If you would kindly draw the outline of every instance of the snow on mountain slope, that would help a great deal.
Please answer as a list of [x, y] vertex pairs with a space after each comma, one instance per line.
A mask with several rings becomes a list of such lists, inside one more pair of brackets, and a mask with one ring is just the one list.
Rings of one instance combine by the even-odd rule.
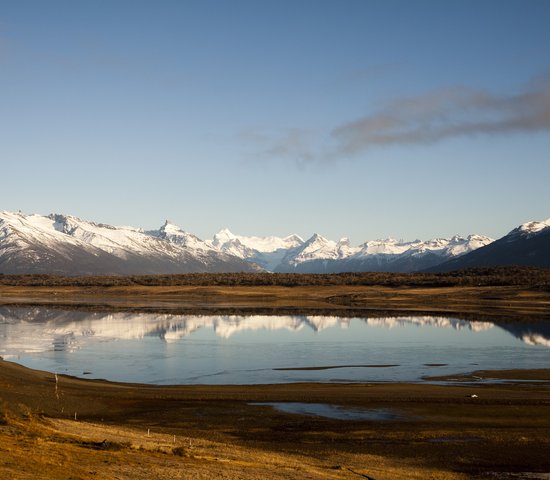
[[491, 243], [494, 241], [492, 238], [481, 235], [470, 235], [466, 238], [456, 235], [452, 237], [447, 245], [443, 250], [443, 254], [448, 257], [453, 257], [462, 255]]
[[[337, 242], [328, 239], [316, 233], [306, 241], [295, 235], [284, 237], [248, 237], [235, 235], [226, 228], [217, 233], [211, 242], [212, 246], [223, 251], [260, 264], [269, 271], [315, 273], [368, 269], [384, 269], [395, 260], [404, 264], [404, 258], [430, 256], [431, 260], [425, 260], [421, 265], [437, 263], [452, 257], [464, 254], [491, 242], [490, 238], [478, 235], [471, 235], [466, 238], [457, 235], [449, 239], [436, 239], [425, 241], [416, 240], [411, 242], [405, 242], [391, 239], [369, 241], [357, 247], [352, 246], [346, 237]], [[406, 272], [414, 268], [414, 260], [402, 266]]]
[[429, 252], [444, 257], [452, 257], [461, 255], [480, 247], [490, 243], [494, 240], [486, 236], [476, 235], [471, 235], [466, 238], [456, 235], [449, 239], [439, 238], [422, 242], [412, 242], [407, 250], [402, 254], [411, 255], [421, 255]]
[[449, 239], [439, 238], [425, 241], [417, 240], [409, 242], [398, 241], [394, 239], [380, 240], [370, 241], [360, 246], [360, 249], [355, 256], [356, 258], [365, 257], [372, 255], [417, 255], [429, 252], [448, 257], [461, 255], [493, 241], [491, 238], [479, 235], [471, 235], [466, 238], [456, 235]]
[[205, 242], [175, 227], [166, 224], [153, 234], [131, 227], [118, 227], [86, 221], [73, 216], [54, 214], [47, 216], [2, 212], [0, 216], [0, 273], [50, 273], [72, 275], [105, 274], [148, 274], [222, 271], [256, 271], [257, 267], [238, 258], [213, 249]]
[[[80, 260], [83, 267], [87, 268], [91, 262], [95, 262], [101, 254], [101, 250], [91, 245], [83, 251], [83, 243], [78, 239], [65, 234], [62, 227], [54, 218], [37, 215], [25, 215], [20, 213], [0, 212], [0, 272], [9, 273], [40, 273], [57, 272], [78, 253], [82, 253]], [[36, 265], [43, 266], [37, 269]]]
[[323, 259], [338, 259], [338, 252], [337, 243], [331, 240], [329, 240], [316, 233], [312, 237], [307, 240], [304, 244], [300, 246], [298, 252], [292, 256], [291, 262], [296, 265], [297, 264], [312, 260]]
[[398, 255], [408, 250], [412, 244], [421, 243], [419, 240], [412, 242], [405, 242], [396, 240], [392, 238], [389, 238], [384, 240], [374, 240], [368, 241], [359, 246], [359, 250], [355, 253], [357, 257], [361, 257], [380, 254], [385, 255]]
[[351, 247], [347, 238], [344, 238], [337, 242], [328, 239], [316, 233], [302, 244], [290, 249], [282, 259], [281, 264], [277, 267], [279, 271], [295, 271], [301, 265], [306, 265], [304, 273], [315, 273], [308, 267], [313, 267], [315, 271], [322, 267], [315, 264], [321, 261], [325, 263], [344, 259], [352, 255], [358, 251], [358, 247]]
[[302, 245], [290, 250], [275, 270], [281, 272], [320, 273], [334, 273], [350, 271], [415, 271], [435, 265], [453, 257], [461, 255], [491, 242], [490, 238], [477, 235], [471, 235], [466, 238], [455, 236], [450, 239], [436, 239], [425, 241], [416, 240], [411, 242], [405, 242], [392, 239], [367, 241], [358, 247], [350, 247], [348, 239], [343, 239], [337, 243], [326, 239], [316, 234]]
[[336, 244], [336, 251], [339, 259], [346, 258], [351, 256], [358, 251], [359, 247], [353, 247], [350, 242], [349, 238], [343, 236]]
[[181, 229], [181, 228], [167, 220], [165, 223], [159, 230], [149, 231], [145, 232], [149, 235], [169, 242], [173, 244], [185, 247], [191, 250], [198, 255], [207, 255], [213, 252], [219, 252], [217, 249], [213, 248], [210, 243], [202, 240], [196, 236]]
[[286, 237], [278, 237], [274, 236], [262, 237], [253, 236], [251, 237], [242, 236], [233, 234], [229, 229], [225, 228], [215, 235], [211, 243], [213, 247], [219, 250], [236, 256], [243, 259], [256, 263], [269, 271], [274, 271], [277, 266], [289, 250], [305, 243], [298, 235], [290, 235]]
[[533, 221], [527, 222], [521, 225], [509, 232], [506, 236], [509, 240], [514, 239], [518, 236], [528, 237], [532, 235], [537, 234], [549, 228], [550, 228], [550, 218], [543, 221]]
[[303, 241], [298, 235], [290, 235], [286, 237], [277, 237], [275, 236], [261, 237], [254, 236], [250, 237], [242, 236], [233, 234], [229, 229], [224, 228], [214, 236], [212, 243], [214, 247], [224, 250], [231, 247], [237, 241], [243, 246], [249, 249], [264, 253], [273, 252], [279, 250], [292, 248], [303, 243]]
[[[47, 217], [55, 220], [54, 227], [67, 236], [79, 240], [84, 244], [93, 246], [121, 258], [126, 258], [129, 253], [136, 253], [165, 252], [165, 247], [156, 240], [145, 234], [142, 230], [131, 227], [115, 227], [108, 225], [85, 221], [76, 217], [63, 215], [54, 214]], [[170, 250], [167, 252], [174, 256], [178, 255], [177, 250]]]
[[[110, 274], [142, 274], [220, 271], [257, 271], [259, 266], [267, 271], [307, 273], [333, 273], [351, 271], [385, 271], [406, 272], [427, 269], [491, 244], [492, 239], [481, 235], [459, 236], [407, 242], [390, 238], [383, 240], [372, 240], [354, 247], [346, 237], [337, 242], [315, 234], [306, 241], [294, 234], [284, 237], [269, 236], [265, 237], [236, 235], [226, 228], [217, 233], [212, 240], [205, 241], [167, 221], [157, 230], [146, 231], [133, 227], [117, 227], [83, 220], [73, 216], [55, 214], [47, 216], [2, 212], [0, 216], [0, 272], [9, 273]], [[550, 227], [550, 219], [544, 222], [529, 222], [511, 231], [508, 237], [537, 235]]]
[[533, 221], [522, 224], [500, 239], [470, 251], [463, 255], [453, 258], [433, 267], [429, 271], [448, 271], [466, 268], [487, 267], [502, 265], [514, 265], [550, 268], [550, 219], [543, 221]]

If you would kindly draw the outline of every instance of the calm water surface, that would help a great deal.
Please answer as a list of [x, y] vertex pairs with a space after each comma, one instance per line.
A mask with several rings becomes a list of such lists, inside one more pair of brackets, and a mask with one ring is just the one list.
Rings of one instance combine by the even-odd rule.
[[496, 326], [490, 323], [468, 321], [447, 317], [419, 316], [379, 318], [345, 318], [321, 316], [199, 316], [185, 315], [76, 312], [42, 308], [0, 308], [0, 356], [29, 367], [89, 378], [102, 378], [119, 381], [165, 384], [247, 384], [319, 381], [323, 382], [418, 381], [422, 376], [464, 372], [481, 369], [546, 368], [550, 366], [550, 324]]

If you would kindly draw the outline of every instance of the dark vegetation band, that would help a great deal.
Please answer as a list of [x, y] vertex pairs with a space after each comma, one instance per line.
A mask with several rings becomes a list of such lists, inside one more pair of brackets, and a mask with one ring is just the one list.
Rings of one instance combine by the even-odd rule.
[[201, 273], [158, 275], [106, 276], [79, 276], [73, 277], [37, 274], [27, 275], [5, 275], [0, 273], [0, 285], [11, 286], [66, 286], [99, 287], [126, 286], [281, 286], [285, 287], [306, 286], [333, 286], [342, 285], [431, 287], [460, 286], [513, 286], [520, 285], [541, 288], [550, 288], [550, 269], [527, 267], [506, 267], [475, 268], [443, 273], [403, 273], [371, 272], [328, 274], [237, 273]]

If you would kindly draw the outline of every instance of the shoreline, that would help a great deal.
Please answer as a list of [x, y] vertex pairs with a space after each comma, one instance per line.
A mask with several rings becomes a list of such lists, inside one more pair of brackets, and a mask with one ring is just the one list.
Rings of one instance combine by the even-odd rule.
[[[39, 478], [59, 478], [60, 468], [70, 466], [75, 478], [89, 478], [91, 470], [101, 477], [118, 476], [124, 478], [168, 478], [183, 468], [189, 474], [180, 478], [241, 478], [254, 479], [305, 478], [359, 478], [357, 474], [375, 479], [428, 478], [447, 479], [492, 478], [520, 472], [550, 472], [548, 429], [550, 425], [550, 369], [483, 373], [512, 379], [497, 384], [471, 383], [447, 385], [398, 383], [337, 384], [309, 383], [266, 385], [155, 385], [129, 384], [69, 377], [33, 370], [5, 360], [0, 361], [0, 470], [8, 475], [17, 464], [18, 478], [30, 478], [51, 462], [51, 456], [61, 455], [65, 460]], [[280, 412], [269, 406], [252, 404], [259, 403], [294, 402], [328, 404], [358, 409], [395, 411], [399, 415], [394, 420], [360, 420], [348, 421]], [[32, 459], [21, 462], [28, 450], [33, 452]]]

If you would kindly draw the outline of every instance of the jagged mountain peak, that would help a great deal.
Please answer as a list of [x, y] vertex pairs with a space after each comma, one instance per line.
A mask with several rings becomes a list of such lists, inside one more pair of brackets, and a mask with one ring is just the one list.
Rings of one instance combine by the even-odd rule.
[[176, 224], [170, 220], [165, 220], [164, 224], [160, 227], [159, 232], [164, 234], [167, 235], [171, 235], [169, 234], [175, 235], [188, 234], [183, 229]]
[[179, 227], [172, 220], [166, 219], [164, 223], [161, 228], [177, 227], [179, 230]]
[[235, 236], [230, 230], [228, 227], [224, 227], [219, 231], [217, 235], [224, 236], [232, 238], [236, 237]]
[[317, 233], [315, 233], [304, 243], [308, 244], [319, 243], [326, 243], [331, 242], [331, 241], [321, 235]]
[[292, 234], [282, 238], [286, 241], [289, 242], [300, 243], [304, 243], [304, 241], [299, 235], [295, 234]]

